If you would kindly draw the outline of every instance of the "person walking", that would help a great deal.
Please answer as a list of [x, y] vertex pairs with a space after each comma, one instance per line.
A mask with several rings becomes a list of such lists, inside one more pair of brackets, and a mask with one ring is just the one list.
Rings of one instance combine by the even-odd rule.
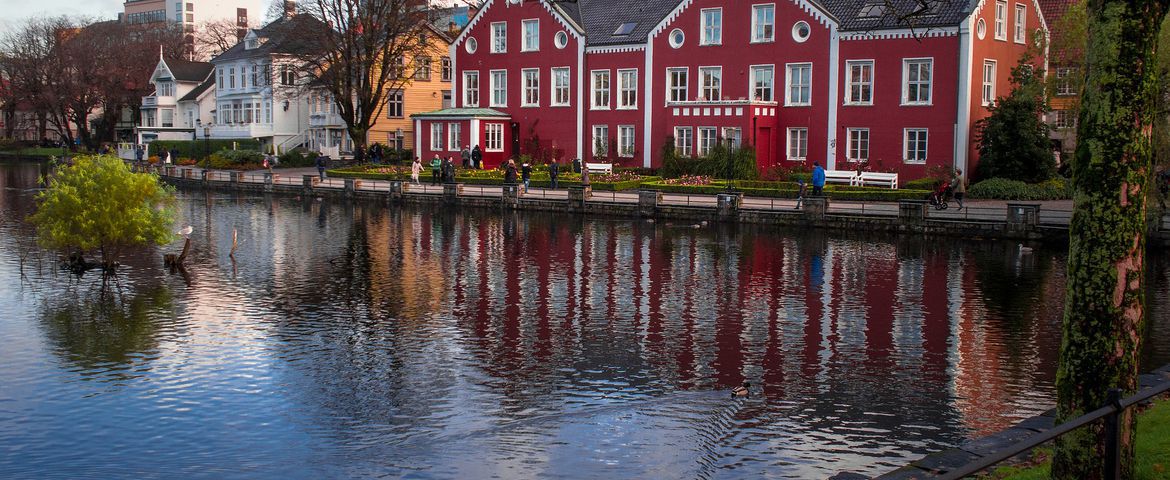
[[480, 149], [479, 144], [473, 147], [471, 152], [472, 168], [477, 169], [482, 169], [482, 163], [483, 155]]
[[531, 165], [526, 162], [521, 165], [521, 177], [523, 182], [524, 188], [524, 193], [528, 193], [529, 189], [532, 169]]
[[438, 185], [440, 181], [442, 161], [437, 153], [436, 153], [430, 163], [432, 174], [432, 185]]
[[444, 172], [443, 179], [444, 183], [455, 183], [455, 171], [456, 167], [452, 156], [447, 156], [444, 163]]
[[557, 189], [558, 187], [559, 165], [556, 161], [552, 161], [549, 165], [549, 173], [551, 184], [551, 189]]
[[136, 163], [140, 166], [143, 164], [144, 148], [140, 145], [135, 145], [135, 159]]
[[517, 182], [517, 171], [516, 166], [513, 159], [509, 159], [505, 167], [505, 175], [504, 180], [505, 184], [510, 185], [515, 185]]
[[798, 179], [798, 194], [795, 209], [800, 209], [803, 203], [803, 199], [807, 193], [808, 185], [807, 183], [800, 179]]
[[460, 153], [461, 163], [464, 168], [469, 168], [472, 166], [471, 153], [470, 146], [466, 144]]
[[323, 181], [327, 178], [325, 173], [327, 165], [328, 159], [328, 155], [319, 155], [316, 160], [316, 166], [319, 173], [319, 179]]
[[811, 178], [813, 190], [812, 195], [815, 196], [823, 196], [823, 190], [826, 180], [825, 170], [820, 166], [819, 162], [814, 162], [814, 166]]
[[177, 163], [179, 160], [179, 152], [176, 148], [172, 148], [170, 151], [170, 157], [171, 163]]
[[420, 184], [419, 179], [420, 174], [422, 167], [420, 158], [416, 157], [413, 161], [411, 169], [411, 178], [412, 182], [416, 185]]
[[953, 193], [953, 197], [958, 205], [958, 210], [961, 211], [964, 207], [963, 201], [965, 196], [966, 188], [966, 179], [961, 169], [956, 169], [952, 183]]

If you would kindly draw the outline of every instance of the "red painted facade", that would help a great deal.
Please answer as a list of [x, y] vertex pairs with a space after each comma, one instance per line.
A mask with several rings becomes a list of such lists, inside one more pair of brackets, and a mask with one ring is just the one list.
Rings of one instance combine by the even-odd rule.
[[[995, 95], [1005, 95], [1010, 89], [1010, 71], [1030, 44], [1047, 32], [1035, 3], [1007, 1], [1004, 41], [995, 38], [995, 0], [989, 0], [955, 26], [920, 31], [886, 30], [839, 32], [837, 20], [802, 0], [758, 4], [710, 0], [683, 1], [641, 41], [586, 46], [583, 29], [555, 5], [537, 1], [490, 0], [452, 47], [456, 70], [453, 96], [458, 107], [492, 108], [517, 124], [517, 151], [499, 152], [538, 155], [551, 149], [563, 154], [559, 160], [611, 161], [629, 166], [660, 166], [664, 144], [677, 132], [690, 136], [688, 151], [697, 156], [713, 139], [738, 136], [742, 144], [755, 146], [759, 167], [810, 165], [814, 160], [837, 170], [858, 168], [857, 157], [869, 170], [898, 172], [904, 181], [925, 176], [930, 168], [972, 165], [976, 162], [974, 124], [988, 113], [981, 101], [984, 61], [996, 62]], [[755, 38], [753, 7], [774, 5], [772, 37]], [[569, 69], [568, 105], [552, 105], [556, 90], [552, 80], [558, 67]], [[717, 44], [704, 42], [703, 14], [718, 8], [721, 29]], [[525, 19], [539, 21], [539, 51], [522, 51]], [[534, 69], [540, 79], [537, 104], [525, 106], [525, 69]], [[493, 24], [506, 23], [507, 53], [491, 53]], [[719, 98], [707, 98], [703, 70], [716, 67], [719, 73]], [[493, 101], [493, 71], [507, 72], [506, 102]], [[684, 99], [671, 99], [670, 80], [675, 71], [686, 73]], [[867, 91], [858, 102], [852, 79], [856, 62], [868, 66], [860, 83]], [[624, 71], [637, 75], [633, 106], [621, 89]], [[479, 72], [478, 103], [468, 103], [467, 72]], [[771, 70], [771, 87], [757, 92], [753, 80], [755, 69]], [[1021, 4], [1026, 17], [1023, 42], [1015, 42], [1016, 6]], [[593, 87], [595, 71], [608, 73], [608, 94], [598, 95]], [[910, 77], [919, 78], [926, 69], [928, 97], [910, 85]], [[607, 156], [594, 155], [596, 134], [605, 133]], [[797, 69], [808, 67], [807, 80], [797, 80]], [[984, 38], [978, 38], [978, 20], [986, 22]], [[557, 34], [564, 35], [563, 47], [558, 48]]]

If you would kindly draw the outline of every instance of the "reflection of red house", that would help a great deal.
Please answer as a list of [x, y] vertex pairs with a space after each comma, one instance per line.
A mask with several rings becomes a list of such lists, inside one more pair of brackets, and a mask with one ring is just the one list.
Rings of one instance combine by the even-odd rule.
[[[906, 23], [893, 19], [904, 12], [887, 11], [885, 2], [729, 2], [725, 0], [651, 0], [634, 4], [624, 0], [488, 0], [450, 48], [455, 70], [452, 96], [458, 109], [490, 108], [509, 116], [515, 149], [499, 154], [541, 154], [562, 147], [566, 155], [587, 160], [603, 157], [628, 165], [658, 166], [665, 141], [674, 137], [676, 151], [700, 156], [719, 141], [755, 145], [760, 167], [820, 161], [835, 169], [853, 168], [860, 162], [913, 177], [924, 176], [929, 165], [965, 167], [975, 154], [971, 126], [987, 112], [984, 99], [1007, 93], [1010, 71], [1026, 48], [1048, 34], [1043, 18], [1035, 1], [938, 2], [938, 9]], [[418, 118], [424, 128], [440, 119]], [[457, 143], [477, 140], [461, 133]]]

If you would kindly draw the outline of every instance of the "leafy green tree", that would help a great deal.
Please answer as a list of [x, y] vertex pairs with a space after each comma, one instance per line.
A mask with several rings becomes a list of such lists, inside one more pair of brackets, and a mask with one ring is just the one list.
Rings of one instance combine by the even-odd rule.
[[1042, 116], [1048, 109], [1045, 94], [1045, 88], [1043, 71], [1034, 66], [1032, 57], [1026, 54], [1012, 70], [1012, 89], [1008, 97], [1000, 97], [989, 108], [990, 116], [977, 122], [979, 161], [976, 174], [978, 178], [1005, 178], [1033, 183], [1041, 182], [1050, 178], [1055, 174], [1055, 161], [1048, 136], [1049, 127], [1042, 120]]
[[113, 156], [80, 156], [74, 158], [74, 164], [59, 168], [49, 179], [48, 188], [37, 196], [38, 208], [29, 220], [36, 226], [38, 241], [45, 248], [82, 253], [98, 252], [105, 272], [112, 272], [117, 258], [128, 248], [145, 245], [170, 243], [172, 236], [171, 230], [174, 216], [174, 198], [171, 190], [163, 186], [154, 174], [132, 173], [124, 162]]
[[[1071, 163], [1075, 205], [1070, 228], [1070, 244], [1060, 360], [1057, 375], [1057, 423], [1063, 423], [1104, 405], [1112, 387], [1131, 395], [1137, 388], [1139, 358], [1146, 317], [1144, 291], [1147, 191], [1150, 186], [1153, 151], [1152, 135], [1158, 91], [1156, 49], [1169, 0], [1089, 0], [1087, 14], [1086, 73], [1078, 125], [1078, 145]], [[1099, 421], [1058, 438], [1052, 466], [1053, 479], [1100, 479], [1105, 477], [1105, 429]], [[1121, 478], [1133, 478], [1136, 422], [1133, 409], [1127, 409], [1121, 420]]]

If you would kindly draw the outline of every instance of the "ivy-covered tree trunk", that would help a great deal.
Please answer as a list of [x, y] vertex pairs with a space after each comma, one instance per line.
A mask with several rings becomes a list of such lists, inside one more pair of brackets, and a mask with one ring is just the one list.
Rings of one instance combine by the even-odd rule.
[[[1070, 228], [1070, 250], [1060, 363], [1057, 376], [1058, 424], [1105, 405], [1108, 390], [1115, 387], [1132, 394], [1137, 385], [1139, 351], [1145, 318], [1143, 284], [1146, 225], [1146, 190], [1150, 184], [1152, 108], [1156, 85], [1154, 55], [1166, 0], [1090, 0], [1086, 54], [1087, 69], [1078, 129], [1079, 141], [1072, 165], [1076, 204]], [[1051, 477], [1058, 479], [1092, 480], [1104, 477], [1104, 430], [1099, 422], [1058, 439]], [[1122, 418], [1122, 478], [1132, 478], [1135, 420], [1132, 410]]]

